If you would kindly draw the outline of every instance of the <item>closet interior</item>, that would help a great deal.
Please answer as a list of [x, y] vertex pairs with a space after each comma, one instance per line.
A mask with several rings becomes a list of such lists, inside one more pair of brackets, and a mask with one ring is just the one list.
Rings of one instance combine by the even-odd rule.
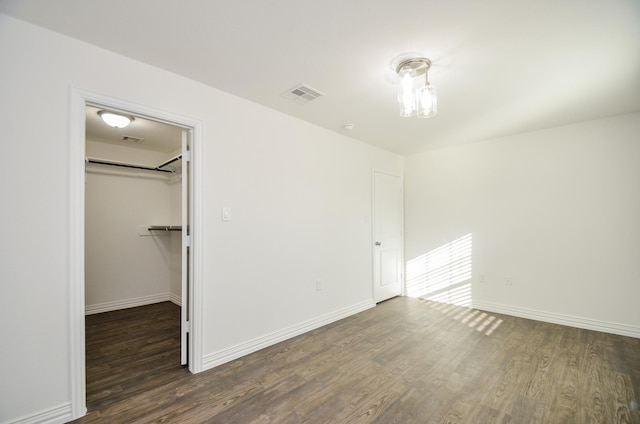
[[85, 301], [86, 315], [167, 301], [182, 305], [182, 133], [182, 128], [159, 122], [137, 117], [125, 128], [113, 128], [101, 120], [101, 108], [86, 106], [86, 178], [85, 201]]

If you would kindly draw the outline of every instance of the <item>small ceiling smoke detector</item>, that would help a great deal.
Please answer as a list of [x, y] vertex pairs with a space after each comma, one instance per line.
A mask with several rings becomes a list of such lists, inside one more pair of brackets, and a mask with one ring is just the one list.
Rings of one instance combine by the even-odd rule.
[[320, 97], [325, 94], [307, 85], [303, 84], [299, 84], [291, 89], [284, 92], [281, 96], [296, 103], [301, 104], [305, 104]]
[[342, 126], [345, 131], [349, 131], [353, 130], [354, 126], [353, 124], [346, 124]]

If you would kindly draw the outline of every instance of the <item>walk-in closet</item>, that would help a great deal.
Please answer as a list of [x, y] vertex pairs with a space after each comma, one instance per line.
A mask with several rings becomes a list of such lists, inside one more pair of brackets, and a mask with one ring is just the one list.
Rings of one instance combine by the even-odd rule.
[[87, 107], [85, 218], [85, 306], [88, 314], [169, 300], [180, 305], [181, 280], [181, 129], [176, 127], [136, 117], [126, 128], [110, 127], [100, 119], [99, 108]]
[[[146, 366], [154, 360], [152, 367], [180, 367], [181, 308], [187, 308], [182, 298], [184, 277], [183, 216], [183, 154], [184, 130], [179, 127], [135, 116], [124, 116], [131, 121], [125, 128], [108, 126], [102, 119], [104, 108], [86, 106], [85, 268], [85, 284], [87, 375], [87, 406], [103, 404], [105, 393], [126, 392], [130, 380], [143, 378]], [[101, 374], [106, 367], [109, 375]], [[154, 333], [153, 339], [145, 338]]]

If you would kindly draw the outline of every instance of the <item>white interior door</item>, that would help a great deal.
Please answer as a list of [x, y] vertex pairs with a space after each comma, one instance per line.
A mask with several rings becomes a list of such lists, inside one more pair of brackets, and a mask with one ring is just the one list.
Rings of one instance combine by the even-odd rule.
[[182, 240], [181, 265], [181, 364], [184, 365], [188, 363], [188, 334], [190, 330], [189, 313], [190, 280], [191, 276], [191, 242], [190, 213], [191, 215], [189, 196], [190, 172], [191, 168], [190, 145], [190, 131], [186, 129], [182, 131], [182, 174], [181, 178], [182, 202], [181, 210]]
[[403, 197], [402, 180], [400, 176], [374, 171], [373, 185], [374, 207], [373, 214], [374, 266], [373, 274], [374, 280], [374, 302], [380, 302], [401, 294], [403, 285]]

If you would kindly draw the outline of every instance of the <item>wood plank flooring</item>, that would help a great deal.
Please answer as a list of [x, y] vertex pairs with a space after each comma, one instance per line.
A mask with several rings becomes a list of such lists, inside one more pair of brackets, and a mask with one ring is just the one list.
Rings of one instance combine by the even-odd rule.
[[404, 297], [389, 300], [372, 309], [194, 376], [179, 364], [179, 307], [169, 303], [87, 316], [88, 414], [76, 423], [497, 423], [640, 423], [640, 339], [566, 327]]

